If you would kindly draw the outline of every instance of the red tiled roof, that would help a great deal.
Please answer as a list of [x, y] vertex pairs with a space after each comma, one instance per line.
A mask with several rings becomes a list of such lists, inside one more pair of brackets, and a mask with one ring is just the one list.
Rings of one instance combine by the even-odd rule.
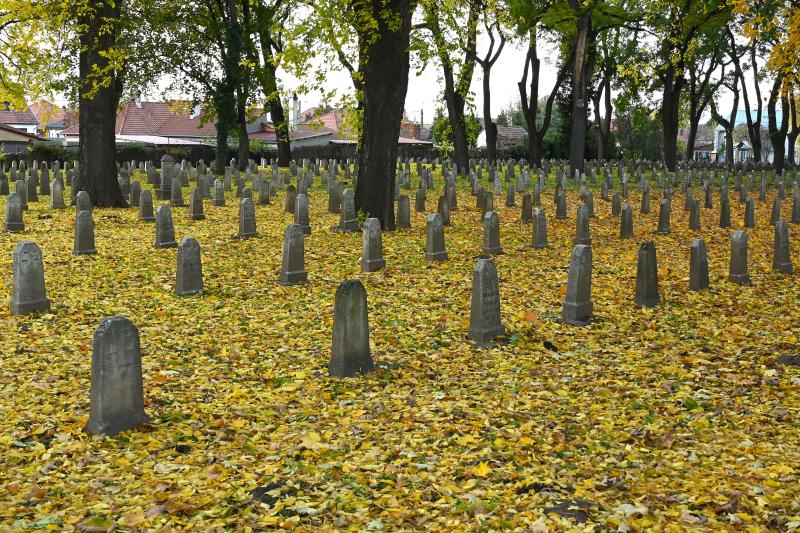
[[[200, 117], [190, 118], [188, 102], [171, 102], [127, 102], [116, 117], [115, 133], [119, 135], [144, 135], [172, 137], [211, 137], [216, 136], [216, 129], [214, 124], [208, 123], [201, 125]], [[77, 124], [63, 130], [62, 135], [76, 135], [80, 131]]]
[[21, 109], [12, 110], [7, 104], [0, 107], [0, 124], [33, 124], [38, 125], [38, 121], [28, 107]]
[[49, 124], [62, 124], [71, 125], [77, 122], [77, 116], [73, 111], [67, 110], [57, 105], [46, 100], [41, 101], [30, 105], [30, 112], [35, 116], [40, 128], [44, 129]]

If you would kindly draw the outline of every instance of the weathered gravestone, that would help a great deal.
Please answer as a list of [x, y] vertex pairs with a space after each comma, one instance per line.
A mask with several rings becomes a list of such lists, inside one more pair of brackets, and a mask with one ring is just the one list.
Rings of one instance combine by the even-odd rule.
[[398, 229], [411, 228], [410, 215], [410, 201], [408, 195], [402, 195], [398, 198], [397, 205], [397, 211], [396, 226]]
[[141, 184], [138, 180], [134, 180], [131, 184], [130, 197], [130, 204], [134, 207], [138, 207], [140, 203], [141, 190]]
[[179, 245], [177, 252], [176, 280], [175, 293], [180, 296], [196, 294], [202, 292], [204, 286], [202, 269], [201, 248], [198, 241], [193, 237], [183, 237]]
[[244, 198], [240, 201], [239, 210], [239, 228], [238, 237], [241, 239], [251, 238], [257, 236], [256, 225], [256, 219], [255, 208], [252, 199]]
[[75, 203], [76, 213], [79, 213], [81, 211], [92, 211], [92, 205], [90, 197], [87, 191], [78, 191], [75, 196]]
[[470, 314], [470, 323], [468, 338], [480, 345], [487, 345], [494, 339], [505, 334], [505, 329], [501, 322], [499, 284], [497, 269], [493, 260], [489, 259], [479, 259], [473, 272], [472, 281], [472, 290]]
[[773, 253], [773, 269], [784, 274], [793, 274], [793, 266], [790, 251], [789, 228], [785, 221], [779, 219], [775, 225], [775, 229]]
[[437, 213], [441, 216], [443, 225], [448, 227], [450, 224], [450, 212], [449, 203], [448, 199], [446, 195], [442, 195], [438, 197], [438, 202]]
[[668, 199], [665, 198], [661, 200], [659, 212], [657, 233], [662, 235], [671, 233], [670, 218], [671, 205]]
[[444, 228], [440, 214], [436, 213], [427, 216], [426, 237], [425, 259], [431, 261], [445, 261], [449, 258], [445, 249]]
[[483, 233], [483, 252], [491, 255], [502, 254], [503, 250], [500, 241], [499, 215], [494, 211], [490, 211], [484, 216]]
[[738, 230], [733, 232], [731, 239], [731, 252], [729, 274], [729, 279], [731, 282], [744, 285], [750, 283], [750, 279], [748, 269], [748, 254], [747, 233], [743, 230]]
[[695, 231], [700, 231], [701, 229], [700, 209], [699, 200], [692, 198], [689, 207], [689, 229]]
[[386, 260], [383, 256], [383, 243], [381, 235], [381, 222], [376, 218], [369, 218], [364, 221], [361, 261], [361, 272], [373, 272], [383, 269], [386, 265]]
[[138, 330], [128, 319], [120, 316], [114, 316], [103, 320], [95, 331], [93, 339], [92, 369], [90, 403], [90, 416], [85, 429], [89, 434], [96, 435], [104, 434], [111, 436], [148, 422], [144, 409], [141, 352]]
[[41, 251], [35, 243], [30, 241], [22, 241], [16, 245], [12, 258], [13, 281], [12, 298], [10, 304], [11, 315], [26, 315], [33, 312], [48, 311], [50, 307], [50, 301], [47, 297], [45, 284], [44, 269]]
[[155, 222], [156, 220], [155, 231], [155, 239], [154, 246], [159, 249], [178, 247], [175, 238], [173, 221], [171, 213], [171, 209], [169, 205], [162, 205], [156, 208]]
[[556, 220], [566, 220], [567, 216], [567, 207], [566, 196], [564, 192], [559, 192], [557, 196], [556, 209]]
[[215, 179], [214, 184], [214, 193], [213, 206], [225, 206], [224, 186], [223, 181], [219, 179]]
[[727, 196], [722, 196], [720, 199], [720, 217], [719, 228], [729, 228], [731, 224], [730, 219], [730, 209], [729, 200]]
[[690, 252], [690, 272], [689, 289], [693, 291], [698, 291], [709, 287], [709, 279], [707, 249], [704, 240], [696, 238], [692, 240]]
[[528, 223], [532, 222], [533, 218], [533, 205], [532, 198], [531, 194], [525, 193], [527, 194], [523, 194], [522, 200], [521, 213], [521, 219], [523, 223]]
[[359, 232], [357, 215], [355, 211], [354, 194], [350, 188], [342, 190], [342, 199], [339, 226], [335, 228], [335, 231], [342, 232]]
[[333, 335], [331, 357], [328, 368], [330, 376], [340, 378], [351, 377], [373, 371], [375, 366], [370, 354], [367, 300], [367, 295], [363, 284], [357, 280], [348, 280], [341, 283], [336, 291], [334, 307]]
[[17, 192], [14, 192], [8, 195], [5, 212], [5, 230], [8, 232], [19, 232], [24, 231], [25, 227], [23, 216], [23, 207], [22, 200]]
[[52, 189], [51, 200], [51, 208], [56, 209], [65, 209], [66, 207], [64, 196], [64, 189], [60, 179], [55, 179], [52, 184], [51, 191]]
[[426, 190], [423, 186], [417, 189], [415, 197], [415, 212], [425, 212], [426, 208]]
[[545, 213], [543, 209], [538, 207], [533, 210], [533, 230], [531, 246], [535, 249], [547, 248], [548, 244], [547, 229], [547, 225]]
[[754, 203], [753, 199], [748, 197], [745, 202], [744, 223], [745, 228], [754, 228], [755, 226], [754, 207]]
[[296, 203], [294, 211], [294, 223], [300, 225], [301, 228], [304, 234], [311, 234], [311, 229], [309, 217], [309, 207], [308, 196], [305, 194], [298, 194], [295, 201]]
[[190, 220], [196, 221], [205, 219], [202, 192], [199, 187], [195, 187], [192, 191], [190, 200], [189, 213]]
[[570, 262], [566, 294], [562, 309], [562, 320], [566, 323], [581, 326], [585, 325], [592, 316], [593, 306], [591, 298], [592, 257], [591, 246], [579, 244], [574, 247]]
[[636, 295], [635, 300], [638, 305], [648, 307], [656, 306], [660, 302], [660, 298], [658, 284], [658, 275], [656, 259], [656, 251], [655, 244], [650, 241], [641, 243], [638, 255], [636, 290]]
[[297, 224], [290, 224], [285, 231], [283, 250], [282, 264], [279, 276], [279, 284], [287, 286], [307, 282], [307, 272], [305, 268], [304, 255], [304, 235], [301, 227]]
[[633, 238], [633, 230], [632, 209], [630, 204], [626, 204], [621, 210], [620, 227], [620, 238]]
[[155, 220], [153, 213], [153, 209], [152, 194], [149, 189], [146, 189], [141, 192], [140, 198], [139, 209], [139, 219], [143, 221], [151, 221]]
[[580, 204], [577, 211], [576, 224], [576, 232], [574, 242], [574, 244], [587, 245], [591, 245], [591, 237], [589, 225], [589, 212], [586, 204]]
[[779, 197], [776, 197], [773, 201], [770, 220], [770, 225], [775, 225], [781, 218], [781, 201]]
[[295, 210], [296, 204], [297, 191], [295, 185], [290, 185], [286, 187], [285, 208], [285, 212], [293, 214]]
[[74, 237], [73, 254], [78, 255], [91, 255], [97, 253], [95, 247], [94, 224], [91, 211], [80, 211], [76, 218], [74, 230]]

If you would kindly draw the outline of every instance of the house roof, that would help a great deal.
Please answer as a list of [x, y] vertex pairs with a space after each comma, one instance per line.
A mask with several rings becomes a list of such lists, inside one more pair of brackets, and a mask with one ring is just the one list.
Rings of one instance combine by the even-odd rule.
[[[216, 129], [214, 124], [208, 123], [202, 125], [199, 116], [191, 117], [189, 103], [185, 101], [159, 102], [139, 102], [131, 101], [126, 103], [116, 116], [115, 134], [126, 136], [140, 136], [145, 135], [167, 137], [216, 137]], [[77, 124], [64, 130], [61, 134], [67, 136], [78, 135], [79, 129]]]
[[13, 124], [38, 125], [39, 123], [34, 115], [27, 106], [23, 109], [12, 109], [8, 103], [0, 104], [0, 124]]
[[68, 127], [77, 122], [77, 116], [75, 112], [66, 109], [46, 100], [42, 100], [31, 105], [30, 110], [37, 120], [40, 129], [62, 129]]
[[0, 138], [7, 140], [17, 140], [16, 138], [8, 138], [19, 136], [20, 138], [19, 140], [25, 140], [32, 141], [45, 140], [40, 137], [36, 135], [28, 133], [25, 131], [0, 123]]

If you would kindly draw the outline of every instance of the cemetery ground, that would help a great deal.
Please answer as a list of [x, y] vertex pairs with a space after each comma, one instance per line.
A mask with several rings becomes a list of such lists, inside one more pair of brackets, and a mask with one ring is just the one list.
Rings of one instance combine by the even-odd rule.
[[[256, 209], [258, 238], [238, 240], [238, 200], [228, 191], [225, 208], [205, 202], [205, 220], [191, 222], [186, 208], [173, 208], [176, 238], [194, 236], [201, 244], [205, 290], [200, 296], [175, 296], [175, 249], [153, 248], [154, 223], [138, 221], [138, 210], [94, 210], [97, 255], [72, 255], [75, 209], [51, 210], [48, 196], [30, 204], [24, 232], [0, 237], [0, 529], [190, 530], [283, 528], [377, 530], [618, 529], [792, 529], [800, 525], [800, 359], [797, 346], [800, 290], [795, 278], [772, 271], [773, 227], [769, 223], [774, 188], [756, 207], [756, 228], [748, 228], [750, 286], [727, 281], [732, 230], [742, 228], [744, 206], [731, 188], [731, 229], [720, 229], [717, 190], [712, 209], [701, 209], [702, 231], [691, 231], [679, 188], [674, 191], [671, 234], [656, 235], [660, 190], [653, 186], [651, 214], [639, 214], [639, 188], [631, 190], [635, 238], [619, 238], [619, 219], [594, 190], [596, 218], [591, 218], [594, 320], [585, 328], [560, 322], [575, 228], [577, 190], [570, 184], [567, 221], [555, 221], [552, 183], [540, 196], [547, 216], [549, 248], [531, 249], [531, 224], [520, 221], [521, 194], [513, 208], [496, 196], [504, 255], [496, 255], [505, 340], [483, 349], [468, 341], [472, 270], [482, 252], [482, 220], [466, 182], [459, 180], [458, 205], [445, 232], [448, 262], [425, 261], [425, 213], [411, 212], [411, 228], [383, 233], [385, 270], [361, 273], [362, 234], [332, 232], [340, 217], [327, 213], [327, 192], [316, 179], [310, 193], [311, 233], [305, 237], [307, 285], [279, 286], [284, 228], [294, 220], [283, 208], [285, 189]], [[149, 423], [112, 437], [93, 437], [82, 431], [88, 419], [93, 332], [102, 319], [125, 315], [140, 329], [145, 405]], [[345, 279], [361, 279], [367, 291], [374, 373], [346, 380], [328, 377], [335, 289]], [[23, 239], [42, 247], [50, 312], [19, 317], [10, 315], [12, 250]], [[639, 242], [655, 241], [662, 303], [647, 310], [634, 303]], [[707, 243], [711, 288], [697, 292], [688, 291], [690, 242], [700, 236]], [[428, 191], [427, 213], [433, 213], [443, 186], [437, 173], [436, 191]], [[800, 228], [790, 223], [793, 259], [800, 250]], [[790, 190], [782, 219], [789, 221]]]

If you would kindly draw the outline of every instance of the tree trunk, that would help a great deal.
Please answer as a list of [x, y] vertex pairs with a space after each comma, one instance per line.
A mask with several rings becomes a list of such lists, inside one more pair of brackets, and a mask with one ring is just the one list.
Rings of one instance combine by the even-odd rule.
[[661, 108], [661, 115], [663, 134], [663, 142], [662, 153], [665, 165], [669, 171], [674, 172], [676, 168], [677, 158], [677, 137], [679, 130], [679, 104], [683, 78], [676, 74], [674, 67], [668, 66], [663, 78], [663, 96]]
[[487, 156], [489, 165], [494, 166], [496, 162], [497, 138], [498, 133], [497, 126], [492, 120], [491, 111], [491, 89], [490, 85], [491, 65], [484, 65], [483, 70], [483, 93], [484, 97], [483, 108], [484, 123], [486, 134]]
[[[789, 108], [788, 99], [785, 92], [781, 92], [783, 81], [783, 77], [779, 74], [774, 80], [767, 107], [768, 119], [768, 128], [770, 140], [772, 142], [774, 154], [773, 159], [773, 169], [776, 174], [782, 174], [784, 169], [785, 159], [785, 143], [788, 130]], [[781, 124], [777, 124], [776, 105], [780, 98], [783, 111]]]
[[794, 92], [794, 88], [791, 86], [788, 94], [789, 114], [791, 127], [787, 133], [788, 145], [787, 158], [790, 165], [794, 166], [797, 164], [796, 157], [796, 146], [797, 140], [800, 135], [800, 124], [798, 124], [797, 96]]
[[215, 106], [217, 113], [217, 119], [216, 128], [217, 132], [216, 145], [215, 166], [214, 170], [215, 174], [223, 174], [228, 163], [229, 151], [228, 140], [231, 129], [235, 123], [235, 94], [233, 88], [228, 84], [223, 84], [217, 88], [215, 96]]
[[398, 140], [408, 84], [411, 17], [416, 5], [416, 0], [365, 0], [361, 7], [371, 12], [377, 24], [375, 28], [364, 28], [359, 36], [359, 47], [364, 61], [360, 61], [360, 69], [363, 74], [363, 120], [358, 157], [358, 177], [355, 195], [355, 206], [358, 211], [365, 211], [369, 217], [379, 218], [384, 229], [391, 230], [395, 229], [394, 200], [394, 188]]
[[[114, 71], [106, 72], [109, 64], [106, 52], [115, 46], [116, 36], [116, 26], [120, 17], [121, 3], [108, 0], [98, 0], [81, 16], [80, 25], [84, 31], [79, 35], [81, 49], [79, 55], [79, 172], [73, 183], [72, 195], [82, 190], [88, 193], [93, 205], [100, 207], [127, 207], [127, 203], [122, 194], [117, 178], [115, 134], [117, 107], [122, 87], [120, 73]], [[99, 80], [91, 74], [97, 70], [101, 72]], [[105, 83], [103, 77], [111, 77], [110, 83]]]
[[[283, 106], [279, 94], [275, 91], [272, 97], [268, 97], [269, 109], [276, 135], [278, 154], [278, 165], [281, 167], [289, 167], [291, 159], [291, 149], [288, 124]], [[274, 77], [274, 67], [273, 70], [272, 68]]]
[[240, 170], [246, 170], [250, 158], [249, 141], [249, 134], [247, 130], [246, 103], [246, 97], [240, 97], [237, 106], [237, 119], [239, 134], [238, 165]]
[[590, 44], [592, 8], [580, 16], [577, 22], [577, 34], [575, 47], [572, 94], [572, 107], [570, 145], [570, 176], [574, 175], [576, 170], [583, 170], [586, 144], [586, 128], [587, 120], [586, 93], [587, 81], [591, 74], [590, 70], [589, 49], [592, 45]]

